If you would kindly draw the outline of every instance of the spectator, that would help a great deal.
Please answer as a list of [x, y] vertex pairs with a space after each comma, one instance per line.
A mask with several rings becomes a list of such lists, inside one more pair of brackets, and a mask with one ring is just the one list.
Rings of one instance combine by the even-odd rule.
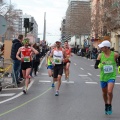
[[13, 77], [13, 82], [15, 82], [16, 80], [17, 84], [20, 84], [20, 82], [18, 78], [19, 78], [19, 75], [21, 67], [21, 61], [16, 58], [16, 54], [18, 50], [22, 45], [23, 35], [19, 35], [18, 38], [19, 39], [14, 39], [12, 43], [14, 44], [12, 44], [11, 53], [11, 58], [13, 61], [13, 69], [15, 76], [15, 78], [13, 74], [12, 73]]
[[41, 55], [40, 57], [40, 51], [39, 46], [35, 43], [33, 46], [33, 48], [39, 52], [38, 54], [34, 54], [33, 61], [33, 67], [35, 77], [37, 74], [36, 74], [38, 70], [38, 67], [40, 63], [40, 59]]

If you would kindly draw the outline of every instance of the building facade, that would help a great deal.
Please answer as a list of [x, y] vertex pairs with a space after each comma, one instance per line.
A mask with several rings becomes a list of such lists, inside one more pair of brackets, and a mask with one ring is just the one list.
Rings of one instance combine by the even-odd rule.
[[66, 36], [65, 38], [68, 40], [72, 40], [71, 39], [74, 35], [77, 40], [77, 42], [75, 41], [73, 41], [77, 43], [75, 45], [83, 46], [81, 44], [82, 39], [85, 39], [85, 36], [89, 36], [90, 35], [91, 23], [91, 14], [90, 1], [88, 0], [89, 1], [75, 0], [69, 0], [68, 3], [68, 7], [66, 13], [66, 22], [65, 26]]

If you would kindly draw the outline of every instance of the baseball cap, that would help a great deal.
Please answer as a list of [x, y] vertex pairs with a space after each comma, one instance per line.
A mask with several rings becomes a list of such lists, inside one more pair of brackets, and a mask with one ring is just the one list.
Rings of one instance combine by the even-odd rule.
[[106, 47], [111, 47], [111, 43], [107, 40], [104, 41], [98, 45], [99, 48]]
[[61, 40], [57, 40], [56, 42], [61, 42]]

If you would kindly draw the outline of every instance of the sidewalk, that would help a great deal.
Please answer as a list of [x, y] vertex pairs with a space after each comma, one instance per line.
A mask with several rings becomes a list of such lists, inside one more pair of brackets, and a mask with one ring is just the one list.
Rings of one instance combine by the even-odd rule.
[[[12, 77], [8, 75], [4, 76], [6, 77], [1, 78], [0, 82], [1, 80], [2, 82], [1, 81], [2, 86], [3, 89], [11, 88], [15, 88], [16, 86], [16, 88], [19, 87], [23, 87], [25, 84], [25, 80], [21, 81], [21, 82], [17, 87], [16, 85], [16, 84], [12, 82]], [[41, 60], [40, 64], [38, 68], [39, 69], [40, 69], [43, 62], [45, 58], [44, 56]], [[31, 79], [31, 81], [35, 79], [33, 76]]]

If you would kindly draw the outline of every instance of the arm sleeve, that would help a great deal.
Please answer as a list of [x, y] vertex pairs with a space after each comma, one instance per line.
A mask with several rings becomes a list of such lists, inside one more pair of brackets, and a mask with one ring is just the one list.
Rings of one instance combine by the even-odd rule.
[[96, 69], [98, 69], [98, 66], [100, 62], [100, 60], [96, 60], [94, 67]]

